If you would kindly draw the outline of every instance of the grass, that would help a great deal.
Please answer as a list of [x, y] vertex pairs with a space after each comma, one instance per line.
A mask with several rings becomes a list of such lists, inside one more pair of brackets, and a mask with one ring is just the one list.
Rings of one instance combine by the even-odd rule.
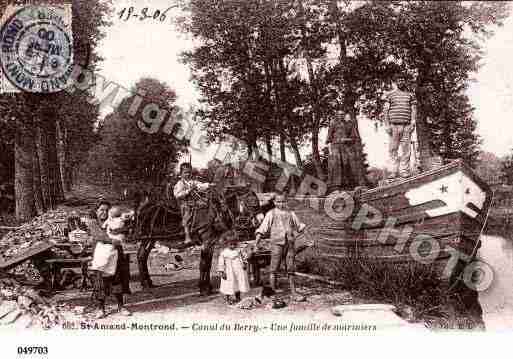
[[393, 304], [398, 310], [398, 314], [411, 321], [424, 322], [428, 327], [440, 329], [471, 329], [482, 328], [481, 309], [477, 301], [477, 293], [471, 293], [465, 288], [457, 288], [449, 290], [448, 283], [441, 278], [439, 269], [434, 265], [426, 265], [419, 263], [388, 263], [372, 261], [364, 258], [354, 258], [336, 259], [324, 257], [314, 249], [307, 251], [298, 258], [298, 270], [302, 272], [324, 276], [339, 283], [342, 288], [351, 292], [353, 296], [362, 302], [375, 302]]

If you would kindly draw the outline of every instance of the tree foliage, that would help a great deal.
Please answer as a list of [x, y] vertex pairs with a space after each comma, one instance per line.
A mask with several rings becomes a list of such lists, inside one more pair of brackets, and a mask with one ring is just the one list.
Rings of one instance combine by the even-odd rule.
[[[418, 126], [422, 149], [428, 158], [436, 152], [447, 160], [462, 158], [473, 165], [479, 150], [480, 139], [477, 134], [473, 109], [465, 92], [482, 59], [482, 44], [504, 20], [509, 10], [507, 2], [417, 1], [371, 1], [359, 2], [328, 0], [288, 1], [269, 0], [248, 2], [235, 0], [210, 3], [192, 0], [184, 7], [187, 15], [180, 27], [198, 40], [199, 46], [182, 57], [190, 66], [195, 80], [203, 96], [203, 108], [199, 114], [211, 138], [218, 139], [229, 133], [248, 143], [250, 147], [258, 141], [266, 141], [279, 135], [285, 136], [290, 145], [312, 143], [312, 161], [318, 174], [323, 172], [318, 140], [319, 129], [327, 125], [335, 107], [341, 107], [353, 115], [354, 121], [360, 112], [372, 120], [381, 120], [383, 94], [388, 90], [391, 77], [396, 73], [403, 73], [409, 80], [410, 90], [416, 94], [419, 105]], [[361, 163], [366, 158], [362, 152]]]
[[379, 6], [387, 7], [391, 12], [389, 27], [395, 28], [395, 36], [389, 37], [388, 43], [393, 61], [400, 64], [402, 71], [409, 77], [411, 88], [416, 94], [419, 106], [419, 119], [418, 124], [421, 146], [425, 150], [429, 147], [439, 150], [439, 154], [446, 159], [462, 158], [473, 165], [477, 155], [480, 141], [476, 133], [476, 120], [473, 115], [473, 109], [465, 92], [481, 63], [482, 57], [482, 41], [492, 35], [495, 27], [501, 25], [508, 14], [508, 3], [502, 2], [420, 1], [412, 2], [379, 2]]
[[[88, 170], [97, 173], [105, 173], [112, 174], [114, 180], [119, 181], [136, 180], [151, 181], [158, 184], [162, 181], [169, 170], [167, 165], [177, 160], [181, 151], [185, 150], [186, 142], [177, 139], [172, 133], [166, 134], [163, 130], [152, 134], [144, 130], [145, 126], [142, 112], [147, 104], [156, 104], [163, 111], [167, 111], [170, 116], [180, 116], [175, 104], [177, 94], [167, 85], [153, 78], [142, 78], [137, 82], [132, 90], [133, 95], [122, 100], [115, 110], [102, 121], [98, 133], [100, 139], [96, 146], [90, 151], [88, 162]], [[133, 115], [129, 113], [131, 105], [138, 93], [145, 95], [137, 113]], [[157, 116], [157, 112], [149, 114], [150, 118]]]
[[513, 185], [513, 150], [502, 160], [501, 167], [501, 179], [504, 184], [509, 185]]

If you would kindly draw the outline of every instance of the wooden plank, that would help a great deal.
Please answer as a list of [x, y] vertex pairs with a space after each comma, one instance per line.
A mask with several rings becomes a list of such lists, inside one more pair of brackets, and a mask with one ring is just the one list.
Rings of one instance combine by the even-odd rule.
[[81, 258], [72, 258], [74, 259], [68, 258], [58, 258], [45, 260], [46, 263], [51, 264], [81, 264], [88, 261], [92, 260], [92, 257], [85, 257]]
[[20, 228], [22, 227], [5, 226], [0, 226], [0, 230], [16, 230]]
[[44, 242], [37, 245], [27, 249], [27, 250], [20, 253], [14, 258], [10, 259], [6, 261], [0, 261], [0, 270], [8, 270], [25, 261], [33, 257], [43, 253], [53, 248], [54, 244], [52, 243]]
[[[183, 241], [185, 238], [181, 236], [183, 235], [184, 237], [183, 231], [182, 233], [175, 234], [177, 233], [172, 234], [162, 235], [156, 235], [140, 236], [135, 240], [133, 241], [138, 241], [150, 239], [155, 240], [179, 241]], [[175, 238], [178, 237], [180, 238]]]
[[[470, 233], [480, 233], [483, 224], [478, 221], [461, 212], [455, 212], [439, 216], [432, 217], [419, 213], [414, 213], [397, 217], [391, 217], [396, 219], [392, 228], [399, 231], [406, 226], [410, 226], [413, 230], [414, 235], [424, 233], [436, 236], [441, 233], [451, 232]], [[359, 236], [365, 238], [370, 237], [376, 237], [384, 228], [385, 220], [373, 225], [362, 224], [360, 231], [351, 230], [351, 222], [335, 223], [330, 223], [326, 224], [316, 232], [322, 237], [341, 238], [339, 237], [351, 238], [354, 236]], [[360, 232], [365, 233], [360, 236]]]

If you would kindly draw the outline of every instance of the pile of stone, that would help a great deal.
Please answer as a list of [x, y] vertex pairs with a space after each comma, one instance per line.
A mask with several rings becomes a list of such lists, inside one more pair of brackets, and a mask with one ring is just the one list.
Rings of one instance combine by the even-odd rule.
[[54, 243], [65, 240], [64, 228], [66, 228], [69, 215], [70, 214], [62, 210], [54, 210], [37, 217], [4, 235], [0, 240], [0, 261], [6, 261], [17, 256], [21, 252], [29, 250], [30, 248], [43, 242], [52, 242]]
[[44, 298], [39, 295], [37, 291], [32, 288], [21, 285], [16, 280], [9, 278], [0, 278], [0, 325], [10, 325], [20, 329], [31, 328], [40, 328], [49, 329], [63, 324], [64, 318], [58, 307], [57, 307]]

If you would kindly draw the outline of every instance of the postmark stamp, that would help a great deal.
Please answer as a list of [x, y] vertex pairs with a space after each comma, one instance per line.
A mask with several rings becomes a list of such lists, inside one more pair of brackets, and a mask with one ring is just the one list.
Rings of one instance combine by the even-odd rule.
[[67, 85], [73, 69], [73, 42], [71, 32], [71, 16], [67, 16], [66, 6], [52, 7], [54, 6], [30, 5], [17, 9], [4, 23], [1, 29], [0, 44], [0, 62], [4, 78], [18, 90], [27, 92], [40, 93], [54, 93], [63, 90]]

